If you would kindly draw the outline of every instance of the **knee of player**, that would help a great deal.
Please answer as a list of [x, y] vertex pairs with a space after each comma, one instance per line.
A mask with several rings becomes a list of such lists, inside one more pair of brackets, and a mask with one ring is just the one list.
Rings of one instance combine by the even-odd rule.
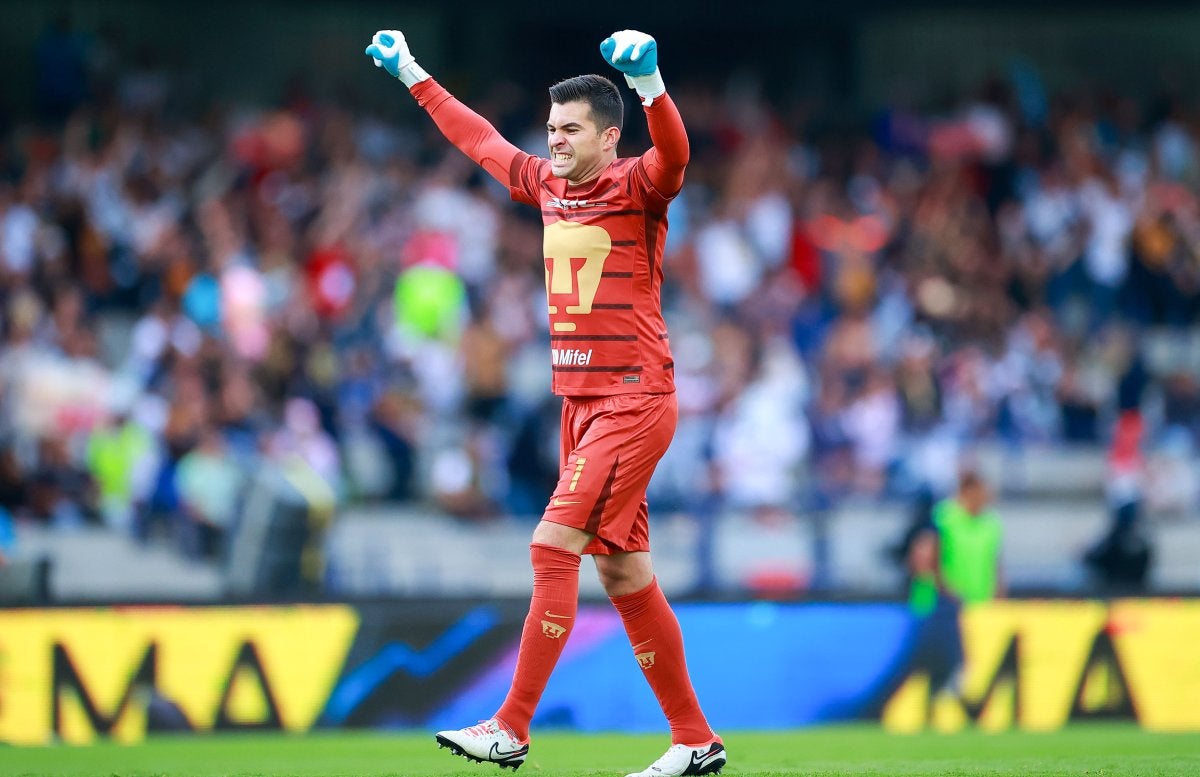
[[641, 591], [653, 581], [654, 575], [649, 553], [637, 552], [635, 553], [621, 553], [608, 556], [596, 556], [596, 565], [599, 579], [609, 597], [624, 596]]

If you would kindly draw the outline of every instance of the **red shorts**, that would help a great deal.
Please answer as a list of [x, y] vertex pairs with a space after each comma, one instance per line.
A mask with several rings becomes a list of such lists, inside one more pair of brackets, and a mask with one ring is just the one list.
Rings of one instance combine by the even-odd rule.
[[657, 464], [668, 448], [677, 424], [678, 408], [676, 394], [624, 394], [593, 398], [564, 398], [561, 423], [560, 478], [543, 516], [545, 520], [580, 529], [596, 536], [582, 553], [606, 555], [618, 551], [649, 551], [648, 508], [646, 490]]

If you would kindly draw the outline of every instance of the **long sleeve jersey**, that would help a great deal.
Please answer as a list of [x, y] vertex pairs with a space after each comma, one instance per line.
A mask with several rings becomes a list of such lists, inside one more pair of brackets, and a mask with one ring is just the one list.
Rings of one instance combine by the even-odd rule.
[[623, 393], [666, 393], [674, 390], [673, 361], [661, 308], [662, 260], [669, 202], [680, 190], [690, 151], [681, 116], [668, 95], [662, 95], [644, 109], [653, 146], [639, 157], [617, 158], [598, 177], [577, 186], [552, 174], [549, 160], [527, 154], [503, 138], [491, 124], [460, 102], [431, 78], [414, 85], [411, 92], [449, 140], [509, 190], [512, 200], [539, 207], [544, 225], [543, 246], [554, 392], [566, 396], [602, 396]]

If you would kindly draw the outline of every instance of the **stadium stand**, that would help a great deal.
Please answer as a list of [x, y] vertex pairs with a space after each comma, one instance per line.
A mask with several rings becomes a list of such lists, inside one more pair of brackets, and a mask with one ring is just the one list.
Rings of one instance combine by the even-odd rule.
[[[0, 161], [0, 497], [17, 524], [16, 556], [52, 555], [52, 593], [69, 598], [171, 590], [184, 599], [204, 591], [287, 593], [256, 579], [230, 538], [245, 535], [253, 472], [274, 471], [300, 499], [309, 537], [296, 542], [288, 579], [352, 593], [421, 591], [430, 564], [453, 590], [456, 565], [430, 555], [439, 540], [494, 536], [538, 513], [554, 477], [554, 407], [543, 400], [548, 380], [538, 229], [461, 158], [407, 124], [295, 89], [279, 105], [185, 110], [169, 70], [106, 66], [115, 40], [73, 38], [77, 60], [36, 65], [49, 90], [36, 119], [7, 126]], [[1024, 71], [934, 108], [890, 106], [844, 130], [748, 90], [687, 81], [676, 97], [691, 130], [694, 158], [683, 194], [673, 206], [665, 290], [682, 410], [679, 432], [652, 489], [659, 530], [697, 534], [668, 516], [715, 522], [716, 550], [681, 542], [706, 561], [678, 587], [740, 588], [755, 553], [779, 552], [781, 568], [765, 568], [762, 586], [877, 593], [891, 585], [882, 548], [900, 532], [906, 503], [924, 487], [945, 492], [963, 461], [984, 465], [1000, 488], [1014, 585], [1080, 592], [1089, 584], [1078, 558], [1102, 534], [1111, 508], [1135, 501], [1158, 540], [1154, 588], [1195, 590], [1200, 580], [1172, 561], [1200, 537], [1200, 163], [1195, 106], [1166, 85], [1144, 94], [1052, 89]], [[539, 148], [538, 108], [495, 102], [491, 118]], [[135, 576], [109, 586], [82, 576], [88, 549], [101, 549], [111, 569]], [[1116, 452], [1114, 430], [1126, 410], [1141, 417], [1133, 447]], [[326, 537], [324, 571], [303, 546]], [[497, 569], [484, 585], [503, 591], [512, 572]]]

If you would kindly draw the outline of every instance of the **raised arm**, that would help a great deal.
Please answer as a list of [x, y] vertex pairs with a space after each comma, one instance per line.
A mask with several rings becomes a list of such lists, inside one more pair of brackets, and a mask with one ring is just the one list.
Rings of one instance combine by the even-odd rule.
[[376, 65], [403, 82], [420, 106], [426, 110], [447, 139], [502, 184], [512, 186], [514, 169], [527, 155], [504, 138], [488, 121], [459, 101], [417, 64], [401, 31], [388, 30], [377, 32], [364, 52], [374, 59]]
[[668, 198], [676, 195], [682, 186], [685, 168], [690, 158], [690, 147], [682, 119], [675, 104], [667, 94], [657, 63], [657, 44], [653, 37], [638, 31], [623, 29], [601, 42], [600, 49], [605, 61], [624, 74], [628, 85], [637, 91], [646, 114], [649, 131], [653, 145], [642, 157], [643, 165], [652, 184], [659, 193]]
[[447, 139], [483, 168], [498, 181], [506, 186], [512, 186], [512, 171], [516, 163], [529, 156], [505, 139], [488, 121], [458, 100], [431, 77], [415, 86], [410, 91], [421, 106], [426, 110]]
[[671, 197], [678, 193], [682, 186], [685, 169], [690, 158], [690, 146], [681, 115], [669, 95], [664, 92], [653, 104], [644, 107], [653, 146], [641, 156], [647, 174], [655, 189], [664, 196]]

